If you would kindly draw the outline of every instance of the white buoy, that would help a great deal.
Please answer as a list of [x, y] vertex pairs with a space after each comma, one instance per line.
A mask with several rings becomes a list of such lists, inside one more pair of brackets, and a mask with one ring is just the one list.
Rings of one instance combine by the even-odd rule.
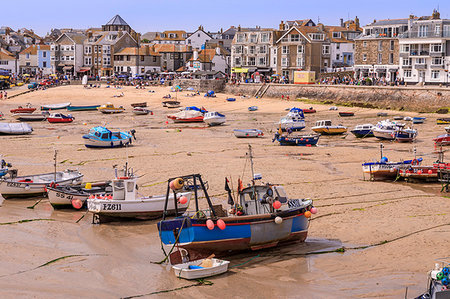
[[26, 185], [25, 188], [25, 190], [28, 190], [26, 191], [30, 190], [30, 186], [28, 185]]
[[277, 216], [275, 219], [275, 223], [277, 224], [281, 224], [283, 221], [282, 217]]

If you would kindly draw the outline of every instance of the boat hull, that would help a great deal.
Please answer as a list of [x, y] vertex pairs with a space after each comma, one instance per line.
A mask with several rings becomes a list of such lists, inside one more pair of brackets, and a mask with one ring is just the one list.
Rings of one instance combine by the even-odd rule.
[[131, 145], [132, 141], [132, 136], [121, 139], [113, 140], [102, 140], [94, 139], [87, 135], [84, 135], [83, 138], [85, 141], [85, 146], [89, 148], [108, 148], [121, 147], [129, 145]]
[[69, 123], [73, 122], [73, 118], [47, 118], [47, 121], [50, 123]]
[[352, 130], [350, 131], [355, 137], [360, 138], [374, 137], [373, 131], [368, 129], [366, 130]]
[[411, 163], [400, 162], [398, 163], [390, 163], [392, 162], [385, 163], [376, 162], [372, 163], [365, 163], [362, 165], [364, 174], [370, 175], [371, 179], [376, 180], [388, 180], [397, 178], [400, 169], [405, 169], [411, 165]]
[[319, 133], [325, 135], [338, 135], [343, 134], [347, 132], [347, 129], [345, 128], [338, 128], [326, 127], [314, 128], [313, 126], [312, 130], [317, 133]]
[[319, 140], [319, 136], [305, 136], [291, 137], [287, 137], [281, 136], [283, 137], [278, 137], [277, 140], [282, 146], [312, 146], [317, 145], [317, 144]]
[[234, 133], [235, 137], [240, 138], [256, 138], [262, 136], [263, 136], [263, 132], [259, 130], [234, 130]]
[[[27, 197], [40, 196], [46, 194], [46, 187], [52, 183], [53, 179], [50, 178], [48, 181], [44, 182], [37, 183], [29, 182], [20, 182], [16, 180], [2, 179], [0, 181], [0, 191], [1, 195], [5, 198]], [[57, 179], [55, 183], [59, 185], [76, 185], [81, 184], [83, 176], [82, 174], [77, 174], [70, 178], [58, 180]], [[51, 176], [53, 174], [47, 174]]]
[[0, 135], [22, 135], [31, 134], [33, 131], [32, 127], [26, 123], [0, 123]]
[[[50, 203], [55, 209], [62, 208], [73, 208], [72, 203], [73, 200], [80, 200], [84, 205], [90, 195], [96, 193], [105, 193], [105, 188], [110, 184], [106, 182], [104, 183], [95, 183], [91, 184], [91, 189], [87, 190], [88, 189], [82, 189], [86, 191], [81, 192], [72, 188], [72, 190], [69, 190], [68, 187], [63, 188], [59, 187], [53, 188], [55, 187], [46, 187], [47, 195]], [[111, 194], [108, 191], [107, 194]]]
[[384, 140], [393, 140], [395, 139], [395, 135], [392, 135], [396, 132], [392, 130], [375, 130], [377, 129], [373, 130], [373, 134], [376, 138]]
[[276, 224], [274, 220], [275, 215], [266, 214], [264, 215], [242, 216], [220, 218], [226, 223], [226, 228], [222, 230], [216, 226], [210, 231], [206, 225], [206, 219], [198, 219], [186, 217], [181, 217], [171, 220], [159, 221], [158, 226], [162, 242], [167, 245], [174, 244], [176, 240], [173, 230], [179, 229], [179, 247], [196, 252], [209, 253], [225, 253], [230, 251], [251, 250], [257, 250], [276, 246], [280, 243], [295, 241], [304, 241], [307, 236], [309, 222], [302, 212], [297, 211], [288, 215], [281, 216], [283, 219], [282, 223]]
[[[87, 205], [89, 212], [101, 216], [117, 218], [158, 218], [162, 217], [164, 209], [165, 195], [151, 197], [141, 198], [134, 200], [118, 200], [102, 199], [96, 198], [87, 200]], [[179, 193], [178, 197], [185, 196], [189, 199], [185, 205], [178, 202], [178, 213], [179, 215], [185, 212], [189, 205], [191, 196], [191, 192]], [[168, 203], [168, 215], [176, 215], [174, 200], [173, 202], [173, 196], [171, 193]]]
[[215, 126], [224, 124], [226, 122], [226, 118], [224, 117], [218, 117], [214, 118], [204, 118], [204, 120], [202, 120], [210, 126]]
[[68, 106], [67, 109], [69, 111], [92, 111], [97, 110], [100, 105], [93, 105], [91, 106]]
[[108, 114], [115, 114], [124, 112], [124, 109], [110, 109], [112, 108], [102, 109], [98, 108], [98, 109], [101, 113]]
[[62, 104], [46, 105], [41, 106], [41, 110], [56, 110], [65, 109], [70, 106], [71, 103], [60, 103]]
[[201, 116], [190, 118], [181, 118], [169, 116], [167, 117], [175, 122], [173, 123], [188, 123], [199, 122], [203, 122], [203, 116]]

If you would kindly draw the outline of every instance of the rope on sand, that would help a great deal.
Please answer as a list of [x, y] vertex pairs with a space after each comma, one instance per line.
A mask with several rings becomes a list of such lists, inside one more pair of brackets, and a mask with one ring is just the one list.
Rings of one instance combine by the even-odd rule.
[[26, 219], [17, 221], [9, 222], [0, 223], [0, 225], [4, 225], [17, 224], [30, 222], [37, 221], [56, 221], [53, 219]]
[[120, 298], [123, 299], [128, 299], [141, 297], [159, 294], [163, 293], [167, 293], [176, 291], [192, 287], [201, 286], [209, 286], [213, 285], [213, 282], [207, 280], [201, 279], [197, 279], [197, 283], [180, 287], [172, 289], [157, 291], [145, 294], [136, 295], [124, 297]]

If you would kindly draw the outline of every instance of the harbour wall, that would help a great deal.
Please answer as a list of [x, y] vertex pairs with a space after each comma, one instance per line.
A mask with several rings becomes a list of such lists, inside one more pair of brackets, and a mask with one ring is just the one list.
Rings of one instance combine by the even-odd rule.
[[[446, 113], [450, 107], [450, 88], [440, 87], [383, 87], [375, 86], [309, 85], [309, 86], [289, 84], [271, 84], [265, 93], [263, 97], [279, 98], [289, 96], [290, 100], [299, 99], [304, 99], [304, 101], [313, 103], [315, 102], [327, 104], [332, 104], [357, 107], [374, 108], [426, 112], [435, 112]], [[222, 92], [235, 95], [245, 95], [254, 96], [261, 87], [261, 84], [242, 84], [238, 85], [226, 84]]]

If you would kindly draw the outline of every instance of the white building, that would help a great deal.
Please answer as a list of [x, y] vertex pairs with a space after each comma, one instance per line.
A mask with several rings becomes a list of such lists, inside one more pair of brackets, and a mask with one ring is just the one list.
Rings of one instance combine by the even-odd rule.
[[209, 34], [204, 31], [202, 26], [200, 26], [195, 32], [189, 35], [186, 39], [186, 45], [190, 45], [194, 49], [201, 49], [205, 46], [207, 42], [212, 40], [213, 38]]
[[9, 71], [10, 72], [14, 75], [18, 73], [18, 66], [17, 62], [15, 58], [11, 53], [4, 49], [0, 48], [0, 69]]

